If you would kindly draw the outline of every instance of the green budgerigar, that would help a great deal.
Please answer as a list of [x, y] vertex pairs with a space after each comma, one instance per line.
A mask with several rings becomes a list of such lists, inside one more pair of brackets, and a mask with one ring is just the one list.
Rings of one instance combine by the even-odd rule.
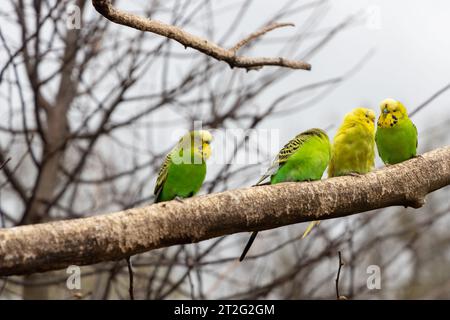
[[[315, 128], [306, 131], [298, 135], [282, 148], [275, 159], [272, 165], [256, 184], [259, 185], [265, 180], [270, 178], [270, 184], [274, 184], [284, 182], [292, 182], [320, 180], [330, 160], [331, 152], [331, 148], [328, 136], [323, 130]], [[245, 257], [253, 242], [258, 232], [254, 231], [251, 236], [239, 260], [242, 261]]]
[[[374, 139], [375, 133], [375, 114], [372, 110], [364, 108], [356, 108], [346, 115], [333, 140], [332, 154], [328, 170], [328, 177], [334, 177], [355, 174], [363, 174], [371, 171], [374, 165], [375, 151], [375, 143]], [[309, 225], [303, 235], [304, 239], [313, 228], [320, 221], [312, 221]]]
[[202, 185], [206, 175], [206, 160], [210, 157], [211, 151], [210, 144], [212, 140], [212, 136], [207, 130], [199, 130], [189, 132], [181, 138], [177, 144], [169, 153], [166, 157], [158, 176], [154, 191], [155, 197], [155, 202], [160, 202], [172, 200], [176, 198], [187, 198], [193, 196], [198, 192]]
[[415, 126], [408, 116], [407, 110], [402, 103], [393, 99], [384, 99], [380, 105], [381, 113], [377, 123], [376, 142], [379, 155], [385, 164], [395, 164], [409, 159], [417, 155], [416, 154], [418, 139], [417, 130]]
[[[206, 175], [206, 160], [210, 157], [211, 151], [210, 144], [212, 140], [212, 135], [207, 130], [197, 130], [189, 132], [182, 137], [171, 151], [167, 155], [159, 172], [154, 190], [155, 198], [155, 203], [176, 199], [187, 198], [193, 196], [198, 192], [202, 185]], [[133, 274], [131, 260], [131, 256], [126, 258], [130, 277], [130, 283], [129, 290], [131, 299], [134, 299], [133, 286]]]

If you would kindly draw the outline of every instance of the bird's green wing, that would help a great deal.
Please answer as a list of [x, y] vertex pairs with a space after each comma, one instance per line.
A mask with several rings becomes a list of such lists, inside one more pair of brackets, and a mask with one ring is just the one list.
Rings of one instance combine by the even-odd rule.
[[171, 151], [166, 157], [160, 169], [155, 187], [154, 191], [155, 199], [158, 199], [158, 197], [162, 190], [165, 182], [167, 178], [170, 162], [171, 164]]
[[412, 124], [413, 126], [415, 131], [416, 137], [416, 150], [418, 146], [418, 133], [417, 128], [413, 122]]
[[263, 176], [259, 180], [255, 185], [259, 185], [263, 181], [277, 172], [278, 169], [285, 163], [286, 163], [290, 156], [296, 152], [308, 138], [309, 134], [301, 133], [291, 140], [281, 149], [276, 157], [273, 162], [271, 166]]

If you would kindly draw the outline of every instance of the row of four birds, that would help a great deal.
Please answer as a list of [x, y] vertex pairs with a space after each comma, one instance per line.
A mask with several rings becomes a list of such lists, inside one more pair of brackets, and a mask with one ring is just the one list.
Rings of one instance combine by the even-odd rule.
[[[255, 185], [260, 185], [268, 178], [271, 185], [276, 183], [320, 180], [326, 168], [328, 167], [328, 177], [363, 174], [371, 171], [374, 166], [375, 148], [376, 143], [379, 155], [385, 164], [395, 164], [416, 156], [417, 142], [417, 129], [408, 116], [407, 110], [402, 103], [393, 99], [386, 99], [380, 103], [381, 113], [378, 120], [376, 134], [375, 130], [375, 114], [371, 109], [361, 108], [354, 109], [346, 115], [334, 138], [332, 147], [327, 135], [323, 130], [315, 128], [301, 133], [291, 140], [280, 150], [272, 165]], [[206, 162], [211, 152], [210, 145], [212, 137], [208, 131], [200, 130], [190, 132], [182, 138], [167, 156], [160, 170], [155, 188], [155, 202], [167, 201], [178, 198], [186, 198], [195, 195], [200, 188], [206, 175]], [[239, 259], [242, 261], [258, 233], [254, 231]], [[314, 221], [308, 227], [303, 236], [307, 235], [318, 222]], [[175, 161], [175, 159], [188, 159], [189, 161]]]

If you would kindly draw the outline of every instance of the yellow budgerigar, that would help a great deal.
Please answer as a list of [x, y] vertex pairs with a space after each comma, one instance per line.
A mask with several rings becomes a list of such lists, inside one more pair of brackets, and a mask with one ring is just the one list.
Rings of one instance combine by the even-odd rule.
[[[332, 154], [328, 169], [328, 177], [332, 177], [356, 174], [363, 174], [371, 171], [374, 166], [375, 150], [375, 114], [373, 110], [364, 108], [356, 108], [349, 112], [345, 117], [333, 140]], [[302, 236], [306, 237], [313, 227], [319, 223], [319, 221], [312, 221]]]

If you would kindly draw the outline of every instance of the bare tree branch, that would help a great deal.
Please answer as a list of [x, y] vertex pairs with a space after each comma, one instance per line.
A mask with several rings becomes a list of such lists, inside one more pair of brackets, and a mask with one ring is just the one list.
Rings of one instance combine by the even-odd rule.
[[346, 300], [346, 298], [345, 296], [341, 296], [339, 292], [339, 283], [341, 271], [342, 266], [344, 266], [344, 263], [342, 262], [341, 251], [338, 252], [339, 263], [337, 275], [335, 281], [336, 299], [339, 300]]
[[446, 91], [450, 89], [450, 83], [449, 83], [440, 89], [436, 92], [430, 97], [425, 101], [417, 107], [411, 112], [410, 113], [410, 117], [414, 116], [415, 114], [424, 108]]
[[306, 221], [336, 218], [384, 207], [399, 205], [417, 208], [423, 206], [425, 196], [429, 193], [450, 184], [450, 145], [430, 152], [405, 162], [384, 168], [359, 177], [339, 177], [321, 181], [300, 183], [289, 183], [240, 189], [186, 199], [183, 203], [176, 201], [167, 202], [105, 215], [72, 220], [24, 226], [0, 230], [0, 276], [15, 275], [59, 269], [72, 264], [81, 265], [93, 264], [103, 261], [122, 259], [130, 255], [158, 248], [179, 244], [190, 243], [239, 232], [269, 229]]
[[235, 53], [242, 47], [249, 43], [250, 42], [271, 31], [278, 28], [289, 26], [296, 26], [292, 23], [273, 23], [251, 34], [247, 37], [240, 41], [234, 46], [229, 50], [233, 51]]
[[248, 70], [253, 69], [258, 69], [264, 66], [277, 66], [295, 69], [311, 70], [311, 65], [303, 61], [291, 60], [280, 57], [255, 57], [237, 56], [236, 51], [245, 44], [266, 33], [274, 29], [293, 24], [272, 24], [254, 33], [243, 40], [230, 49], [226, 49], [208, 40], [189, 33], [178, 27], [164, 23], [160, 21], [148, 19], [117, 9], [113, 6], [110, 0], [92, 0], [93, 5], [98, 12], [111, 21], [126, 26], [143, 31], [151, 32], [176, 41], [186, 47], [190, 47], [199, 51], [218, 60], [227, 62], [232, 67], [244, 68]]
[[1, 163], [0, 164], [0, 170], [4, 168], [3, 167], [12, 159], [10, 157], [8, 158], [4, 161]]

